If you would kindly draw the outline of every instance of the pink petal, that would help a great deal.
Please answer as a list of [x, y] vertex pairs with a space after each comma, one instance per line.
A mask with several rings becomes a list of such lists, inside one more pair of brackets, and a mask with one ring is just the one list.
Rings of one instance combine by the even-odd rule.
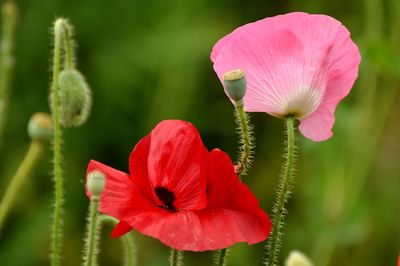
[[323, 99], [317, 110], [309, 116], [302, 120], [299, 129], [304, 136], [315, 141], [323, 141], [330, 138], [332, 135], [332, 129], [335, 119], [334, 114], [336, 107], [341, 100], [348, 95], [358, 75], [358, 68], [361, 58], [358, 48], [350, 39], [350, 33], [343, 27], [338, 33], [335, 44], [332, 48], [330, 61], [331, 65], [328, 72], [327, 88]]
[[[360, 57], [358, 49], [352, 41], [346, 28], [338, 21], [328, 16], [322, 15], [311, 15], [304, 13], [296, 12], [265, 19], [242, 26], [218, 42], [214, 48], [211, 58], [214, 62], [214, 68], [220, 79], [225, 72], [238, 68], [242, 69], [247, 73], [248, 89], [244, 99], [246, 112], [266, 112], [274, 116], [283, 117], [287, 115], [295, 115], [298, 119], [303, 119], [301, 131], [307, 132], [316, 131], [307, 135], [315, 135], [314, 139], [326, 139], [330, 133], [334, 118], [322, 118], [325, 123], [324, 129], [311, 128], [317, 123], [307, 123], [307, 118], [333, 113], [336, 105], [350, 90], [357, 76]], [[320, 108], [328, 110], [318, 112], [310, 116]]]

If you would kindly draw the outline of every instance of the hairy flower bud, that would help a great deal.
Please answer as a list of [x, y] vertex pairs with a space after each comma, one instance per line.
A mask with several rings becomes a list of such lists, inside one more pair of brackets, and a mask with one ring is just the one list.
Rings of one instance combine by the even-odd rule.
[[99, 197], [104, 189], [105, 185], [105, 175], [101, 171], [95, 170], [90, 172], [89, 171], [87, 178], [87, 188], [90, 193], [91, 193], [92, 197]]
[[51, 138], [52, 134], [52, 119], [50, 115], [46, 113], [44, 113], [38, 112], [40, 113], [35, 113], [31, 118], [28, 124], [28, 134], [32, 139], [39, 140], [47, 140]]
[[235, 69], [225, 73], [223, 76], [224, 81], [224, 85], [227, 95], [228, 93], [229, 98], [236, 102], [240, 103], [244, 96], [245, 96], [246, 90], [246, 80], [245, 73], [243, 70], [239, 69]]
[[91, 106], [91, 92], [89, 86], [85, 80], [84, 76], [78, 71], [74, 69], [68, 69], [60, 72], [59, 77], [59, 93], [60, 115], [60, 122], [64, 127], [79, 126], [83, 124], [87, 119], [89, 115]]

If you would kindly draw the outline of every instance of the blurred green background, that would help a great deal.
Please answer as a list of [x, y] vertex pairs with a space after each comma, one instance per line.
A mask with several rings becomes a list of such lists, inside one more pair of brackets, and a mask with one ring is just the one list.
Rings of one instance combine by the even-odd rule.
[[[128, 169], [128, 156], [137, 141], [145, 135], [162, 119], [176, 118], [190, 121], [197, 126], [208, 149], [219, 147], [236, 159], [237, 139], [233, 117], [233, 107], [225, 95], [209, 61], [209, 53], [217, 40], [240, 25], [270, 16], [293, 11], [328, 14], [340, 20], [351, 32], [363, 55], [359, 78], [351, 94], [338, 106], [333, 138], [323, 143], [314, 143], [299, 136], [300, 148], [294, 196], [288, 204], [289, 212], [282, 251], [282, 262], [291, 250], [297, 249], [308, 255], [317, 265], [351, 265], [376, 266], [395, 265], [400, 249], [400, 94], [400, 0], [283, 0], [275, 1], [203, 0], [137, 1], [67, 0], [16, 1], [20, 10], [15, 49], [16, 67], [13, 79], [12, 96], [3, 145], [0, 149], [0, 197], [4, 191], [22, 159], [30, 142], [25, 130], [31, 114], [38, 111], [49, 112], [48, 101], [52, 39], [50, 31], [54, 19], [59, 16], [67, 17], [75, 27], [75, 36], [78, 43], [78, 65], [93, 89], [93, 108], [89, 120], [83, 127], [64, 130], [65, 208], [65, 231], [63, 255], [65, 265], [79, 265], [80, 261], [88, 202], [83, 188], [87, 163], [92, 158], [124, 171]], [[51, 152], [47, 151], [23, 188], [0, 236], [0, 266], [48, 265], [48, 255], [53, 195], [51, 174]], [[262, 113], [250, 115], [256, 130], [256, 159], [245, 181], [261, 201], [262, 207], [269, 212], [272, 206], [273, 192], [282, 162], [283, 122]], [[167, 265], [168, 249], [158, 241], [135, 233], [139, 265]], [[237, 244], [232, 249], [230, 265], [262, 265], [263, 244], [252, 246]], [[105, 228], [101, 246], [100, 265], [120, 265], [122, 256], [120, 242], [109, 237], [111, 228]], [[186, 252], [185, 258], [186, 265], [211, 265], [211, 252], [197, 253]]]

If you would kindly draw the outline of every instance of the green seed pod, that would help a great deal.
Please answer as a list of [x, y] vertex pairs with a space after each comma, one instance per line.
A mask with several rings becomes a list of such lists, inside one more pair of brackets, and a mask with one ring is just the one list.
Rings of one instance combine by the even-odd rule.
[[31, 139], [38, 140], [48, 140], [51, 138], [52, 134], [52, 119], [50, 115], [46, 113], [42, 113], [38, 112], [40, 113], [35, 113], [31, 118], [28, 124], [28, 135], [29, 135]]
[[245, 95], [246, 91], [246, 79], [244, 71], [240, 69], [237, 69], [227, 72], [223, 75], [224, 85], [226, 92], [230, 99], [231, 99], [236, 102], [240, 103]]
[[85, 80], [84, 76], [78, 71], [74, 69], [68, 69], [60, 72], [59, 77], [59, 93], [60, 115], [60, 123], [65, 127], [79, 126], [83, 124], [87, 119], [89, 115], [91, 106], [91, 92], [89, 86]]
[[101, 171], [95, 170], [90, 172], [89, 171], [87, 178], [87, 188], [90, 193], [91, 193], [92, 197], [99, 197], [104, 189], [105, 185], [105, 176]]

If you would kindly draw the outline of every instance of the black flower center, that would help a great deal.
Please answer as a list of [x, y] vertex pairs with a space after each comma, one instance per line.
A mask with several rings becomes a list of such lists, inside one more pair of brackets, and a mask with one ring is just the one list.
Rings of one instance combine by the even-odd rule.
[[156, 187], [155, 190], [155, 192], [158, 198], [162, 201], [164, 205], [158, 207], [160, 207], [174, 211], [176, 210], [173, 204], [175, 200], [175, 198], [174, 193], [168, 190], [167, 188], [163, 187]]

